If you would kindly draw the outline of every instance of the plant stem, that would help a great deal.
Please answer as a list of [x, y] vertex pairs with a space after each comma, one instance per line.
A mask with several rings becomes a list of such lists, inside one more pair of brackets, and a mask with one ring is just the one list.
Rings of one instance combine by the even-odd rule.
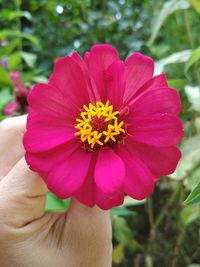
[[148, 197], [147, 200], [148, 218], [149, 219], [150, 231], [148, 243], [147, 248], [147, 252], [145, 256], [145, 266], [148, 267], [152, 267], [153, 265], [153, 260], [151, 254], [153, 248], [153, 244], [155, 236], [155, 232], [154, 229], [155, 229], [154, 225], [153, 202], [151, 197]]
[[188, 38], [188, 40], [192, 49], [194, 49], [194, 41], [193, 36], [191, 30], [190, 24], [189, 22], [188, 11], [186, 10], [184, 10], [184, 18], [185, 26]]
[[159, 227], [163, 220], [165, 215], [168, 208], [169, 207], [172, 205], [178, 194], [180, 190], [180, 183], [173, 192], [172, 190], [172, 193], [162, 210], [156, 220], [154, 224], [154, 230], [155, 230]]
[[150, 197], [148, 197], [147, 200], [148, 213], [149, 223], [151, 228], [153, 229], [154, 227], [154, 220], [153, 209], [153, 205], [152, 198]]
[[[171, 267], [176, 267], [177, 265], [177, 257], [179, 253], [180, 248], [185, 234], [185, 228], [181, 221], [181, 215], [180, 217], [181, 211], [177, 214], [179, 214], [178, 221], [178, 225], [180, 225], [180, 229], [178, 235], [176, 239], [172, 261]], [[182, 211], [182, 203], [184, 199], [185, 192], [185, 188], [183, 184], [182, 182], [180, 192], [178, 205], [180, 205]]]
[[[16, 19], [16, 23], [17, 31], [19, 32], [18, 43], [18, 51], [19, 53], [22, 52], [23, 48], [22, 42], [21, 31], [21, 18], [19, 15]], [[15, 0], [16, 11], [19, 12], [21, 11], [21, 0]], [[20, 70], [22, 70], [23, 66], [23, 62], [21, 57], [20, 55], [20, 60], [21, 58], [19, 66]]]

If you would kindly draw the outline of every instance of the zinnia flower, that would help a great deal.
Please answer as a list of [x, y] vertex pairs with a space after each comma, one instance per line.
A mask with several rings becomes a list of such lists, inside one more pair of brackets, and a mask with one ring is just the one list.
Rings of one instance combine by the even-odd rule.
[[8, 115], [19, 114], [24, 114], [28, 112], [28, 108], [27, 97], [30, 91], [22, 85], [21, 76], [20, 72], [16, 71], [14, 71], [10, 73], [10, 78], [12, 81], [15, 88], [15, 95], [14, 100], [7, 104], [5, 108], [4, 109], [4, 114]]
[[123, 204], [124, 193], [138, 200], [144, 199], [153, 192], [155, 183], [161, 175], [167, 175], [174, 171], [181, 156], [179, 149], [175, 146], [183, 136], [182, 124], [177, 116], [181, 109], [179, 96], [176, 90], [169, 88], [164, 73], [153, 78], [154, 64], [152, 59], [136, 52], [129, 56], [124, 62], [120, 60], [118, 53], [111, 45], [94, 45], [90, 52], [86, 52], [84, 59], [76, 52], [69, 56], [57, 59], [51, 76], [47, 84], [41, 83], [35, 85], [28, 98], [31, 111], [28, 116], [27, 125], [27, 130], [24, 137], [24, 144], [26, 151], [25, 158], [31, 169], [39, 173], [46, 183], [50, 191], [61, 198], [75, 197], [78, 201], [90, 207], [96, 204], [103, 209], [108, 209]]

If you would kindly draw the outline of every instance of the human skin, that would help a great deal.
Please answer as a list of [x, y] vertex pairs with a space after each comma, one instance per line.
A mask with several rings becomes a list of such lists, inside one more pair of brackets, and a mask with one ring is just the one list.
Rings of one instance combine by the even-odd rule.
[[25, 130], [26, 116], [21, 117], [10, 118], [0, 123], [0, 267], [95, 267], [110, 267], [112, 259], [112, 245], [111, 238], [112, 234], [109, 213], [101, 210], [97, 207], [89, 208], [72, 199], [68, 212], [54, 212], [46, 214], [44, 213], [47, 188], [43, 181], [38, 174], [31, 171], [27, 165], [23, 157], [24, 151], [22, 143], [22, 138]]

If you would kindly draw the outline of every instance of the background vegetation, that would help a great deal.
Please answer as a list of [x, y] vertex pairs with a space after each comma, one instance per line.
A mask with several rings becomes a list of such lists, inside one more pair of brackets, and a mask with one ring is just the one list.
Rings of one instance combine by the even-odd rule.
[[[184, 123], [185, 137], [181, 145], [183, 157], [175, 173], [160, 180], [153, 195], [145, 201], [139, 202], [126, 198], [124, 205], [111, 210], [114, 238], [113, 266], [128, 267], [200, 267], [200, 206], [199, 202], [200, 198], [200, 150], [200, 67], [199, 63], [200, 55], [200, 0], [194, 0], [115, 0], [108, 1], [86, 0], [31, 0], [27, 1], [13, 0], [0, 0], [0, 119], [5, 118], [4, 110], [6, 105], [16, 97], [16, 89], [10, 76], [11, 71], [18, 70], [21, 74], [24, 87], [29, 88], [36, 82], [45, 81], [52, 70], [52, 65], [55, 58], [71, 53], [75, 49], [82, 53], [87, 50], [95, 43], [111, 43], [117, 48], [122, 58], [135, 51], [140, 51], [153, 57], [156, 62], [156, 73], [167, 72], [170, 86], [177, 88], [182, 98], [183, 108], [181, 116]], [[46, 210], [65, 209], [68, 203], [67, 201], [62, 202], [49, 193]], [[25, 109], [16, 109], [12, 115], [21, 114]], [[195, 189], [184, 204], [184, 201], [194, 187]]]

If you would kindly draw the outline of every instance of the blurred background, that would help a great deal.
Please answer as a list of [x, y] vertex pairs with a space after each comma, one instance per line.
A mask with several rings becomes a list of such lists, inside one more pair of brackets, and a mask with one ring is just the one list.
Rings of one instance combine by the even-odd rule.
[[[200, 267], [200, 184], [197, 184], [200, 180], [200, 0], [108, 0], [75, 0], [31, 0], [27, 1], [15, 0], [0, 0], [0, 120], [8, 117], [26, 113], [28, 109], [26, 99], [28, 92], [35, 83], [46, 81], [51, 71], [55, 58], [68, 54], [75, 50], [82, 54], [96, 43], [111, 43], [116, 47], [120, 55], [124, 59], [134, 51], [139, 51], [154, 58], [156, 62], [156, 74], [163, 72], [167, 73], [170, 87], [176, 87], [181, 96], [183, 107], [181, 117], [184, 123], [185, 137], [180, 146], [183, 154], [182, 160], [174, 174], [162, 178], [156, 187], [155, 193], [145, 201], [135, 201], [127, 197], [123, 206], [111, 210], [113, 229], [113, 267]], [[61, 201], [49, 194], [47, 200], [46, 211], [67, 209], [68, 201]]]

